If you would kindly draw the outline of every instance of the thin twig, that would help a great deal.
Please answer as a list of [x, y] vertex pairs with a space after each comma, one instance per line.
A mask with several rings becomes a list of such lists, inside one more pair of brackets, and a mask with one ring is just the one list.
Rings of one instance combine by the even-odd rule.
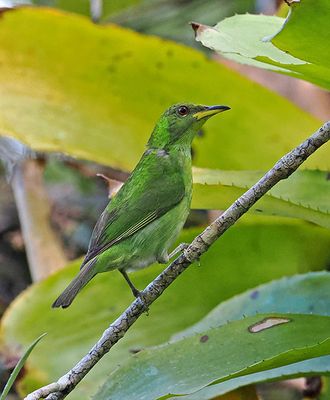
[[270, 171], [265, 174], [258, 182], [238, 199], [219, 217], [200, 234], [196, 237], [186, 250], [144, 289], [143, 294], [144, 303], [138, 298], [125, 310], [123, 314], [106, 329], [100, 339], [86, 355], [67, 373], [56, 382], [41, 388], [28, 395], [24, 400], [36, 400], [44, 398], [48, 400], [57, 400], [65, 398], [102, 357], [121, 339], [133, 324], [143, 313], [146, 307], [150, 306], [177, 277], [195, 261], [231, 226], [244, 214], [269, 190], [280, 181], [287, 178], [313, 153], [330, 139], [330, 120], [316, 132], [296, 148], [281, 158]]

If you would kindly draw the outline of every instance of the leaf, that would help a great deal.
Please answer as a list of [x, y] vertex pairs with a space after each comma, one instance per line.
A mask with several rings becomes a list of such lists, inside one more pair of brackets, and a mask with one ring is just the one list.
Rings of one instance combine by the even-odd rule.
[[[81, 399], [95, 392], [111, 371], [130, 357], [131, 352], [167, 341], [174, 333], [182, 330], [195, 323], [222, 301], [249, 288], [278, 277], [325, 268], [328, 264], [330, 257], [330, 232], [317, 226], [285, 219], [259, 217], [256, 223], [256, 218], [246, 218], [231, 229], [201, 258], [201, 267], [192, 266], [152, 305], [148, 317], [142, 316], [124, 338], [111, 351], [86, 377], [67, 399]], [[79, 262], [42, 282], [32, 286], [20, 296], [10, 307], [2, 320], [0, 328], [0, 341], [9, 348], [15, 347], [19, 344], [24, 346], [46, 329], [49, 333], [49, 340], [52, 344], [50, 353], [48, 344], [41, 343], [29, 359], [26, 373], [20, 384], [20, 391], [23, 395], [58, 378], [69, 369], [84, 355], [105, 329], [127, 306], [133, 299], [127, 284], [117, 271], [106, 274], [99, 274], [82, 292], [67, 310], [51, 310], [51, 304], [72, 278], [78, 269]], [[143, 288], [165, 267], [154, 266], [131, 275], [132, 279], [138, 288]], [[178, 242], [190, 242], [201, 229], [191, 229], [183, 232]]]
[[322, 271], [287, 277], [264, 284], [232, 298], [220, 304], [210, 313], [199, 322], [181, 333], [176, 335], [176, 339], [201, 332], [211, 328], [223, 325], [230, 321], [240, 319], [246, 316], [251, 316], [257, 313], [298, 313], [305, 314], [310, 313], [327, 316], [330, 316], [330, 272]]
[[[265, 284], [234, 297], [220, 304], [198, 323], [180, 333], [176, 334], [172, 340], [175, 340], [202, 332], [208, 329], [223, 325], [228, 322], [259, 313], [308, 313], [330, 316], [330, 272], [317, 272], [285, 278]], [[209, 399], [248, 384], [277, 379], [285, 379], [308, 374], [321, 374], [330, 373], [330, 356], [324, 356], [296, 363], [287, 366], [236, 378], [228, 381], [207, 387], [191, 395], [183, 397], [188, 400], [200, 400]]]
[[29, 347], [25, 352], [16, 365], [9, 378], [0, 396], [0, 400], [5, 400], [17, 377], [19, 373], [23, 367], [27, 359], [34, 348], [38, 343], [46, 334], [47, 333], [44, 333], [35, 340]]
[[[203, 54], [184, 46], [152, 36], [148, 37], [114, 25], [99, 26], [78, 15], [63, 13], [53, 9], [21, 8], [16, 10], [3, 13], [0, 22], [0, 133], [13, 137], [36, 149], [44, 151], [61, 151], [80, 158], [87, 159], [126, 170], [132, 169], [143, 152], [148, 138], [159, 116], [169, 105], [184, 101], [209, 104], [227, 104], [232, 107], [231, 111], [211, 120], [205, 125], [204, 136], [196, 139], [194, 145], [195, 165], [202, 167], [237, 170], [246, 169], [267, 169], [286, 152], [298, 144], [319, 126], [321, 123], [278, 95], [242, 77], [238, 73], [205, 58]], [[326, 149], [320, 149], [304, 166], [329, 170], [330, 162]]]
[[240, 320], [232, 322], [174, 342], [154, 348], [144, 350], [134, 356], [117, 370], [110, 375], [107, 382], [96, 395], [97, 399], [117, 399], [132, 398], [142, 400], [164, 399], [194, 392], [206, 386], [228, 380], [240, 376], [262, 371], [330, 353], [330, 317], [298, 314], [260, 314]]
[[197, 18], [201, 18], [205, 21], [216, 21], [230, 15], [237, 13], [242, 13], [254, 9], [254, 0], [237, 0], [233, 2], [229, 2], [226, 0], [210, 0], [206, 3], [200, 0], [180, 1], [148, 0], [135, 5], [126, 10], [110, 16], [104, 15], [103, 19], [109, 22], [113, 22], [137, 31], [153, 35], [158, 35], [165, 38], [186, 43], [190, 46], [197, 45], [193, 42], [190, 29], [187, 29], [189, 21], [193, 21]]
[[[292, 176], [287, 179], [280, 182], [265, 195], [250, 211], [258, 214], [263, 213], [267, 215], [276, 215], [299, 218], [330, 228], [330, 182], [328, 173], [319, 171], [304, 170], [295, 172]], [[199, 209], [219, 209], [223, 210], [230, 206], [233, 202], [264, 175], [264, 172], [258, 171], [223, 171], [193, 168], [194, 187], [192, 207]]]
[[[41, 6], [45, 6], [58, 8], [63, 10], [80, 14], [90, 16], [90, 0], [32, 0], [32, 3]], [[111, 15], [118, 12], [126, 9], [133, 5], [138, 4], [142, 0], [102, 0], [102, 8], [103, 10], [102, 15]]]
[[[328, 1], [324, 0], [303, 0], [298, 2], [292, 2], [290, 9], [292, 9], [288, 16], [282, 29], [275, 36], [272, 41], [277, 47], [289, 52], [295, 56], [300, 58], [312, 64], [327, 67], [329, 74], [330, 56], [327, 45], [330, 39], [330, 33], [328, 27], [328, 19], [330, 15], [330, 5]], [[313, 20], [313, 24], [309, 23]], [[306, 37], [304, 35], [308, 33]]]
[[330, 39], [328, 24], [330, 16], [330, 5], [328, 0], [305, 0], [297, 2], [293, 2], [287, 19], [272, 16], [256, 15], [238, 15], [225, 19], [213, 27], [199, 24], [193, 24], [196, 34], [196, 40], [226, 57], [238, 62], [268, 69], [312, 82], [326, 89], [330, 89], [330, 76], [328, 44]]
[[289, 365], [277, 368], [274, 368], [261, 372], [254, 373], [236, 378], [206, 387], [190, 395], [182, 396], [182, 399], [187, 400], [205, 400], [212, 399], [216, 396], [228, 393], [230, 393], [237, 388], [244, 387], [251, 384], [267, 381], [273, 381], [299, 377], [304, 376], [315, 376], [330, 373], [330, 356], [324, 356], [318, 357], [309, 360], [297, 362]]

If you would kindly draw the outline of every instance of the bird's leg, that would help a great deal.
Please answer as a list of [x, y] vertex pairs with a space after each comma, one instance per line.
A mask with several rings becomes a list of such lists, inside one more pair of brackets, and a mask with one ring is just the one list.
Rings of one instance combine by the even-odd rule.
[[125, 279], [131, 289], [132, 292], [134, 297], [141, 297], [141, 293], [134, 285], [129, 278], [127, 274], [124, 269], [119, 269], [119, 270]]
[[125, 270], [121, 269], [119, 269], [119, 270], [123, 276], [130, 287], [134, 297], [137, 298], [139, 298], [143, 304], [147, 317], [149, 314], [149, 309], [145, 302], [145, 300], [143, 296], [143, 293], [136, 288], [131, 281], [128, 276], [128, 275]]
[[177, 254], [185, 250], [189, 245], [189, 243], [182, 243], [176, 247], [169, 255], [169, 259], [170, 259], [176, 255]]

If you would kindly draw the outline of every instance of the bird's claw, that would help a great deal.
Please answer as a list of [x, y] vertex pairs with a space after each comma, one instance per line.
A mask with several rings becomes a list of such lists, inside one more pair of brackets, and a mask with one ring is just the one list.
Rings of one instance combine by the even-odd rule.
[[169, 259], [170, 259], [176, 255], [177, 254], [183, 252], [183, 254], [188, 247], [189, 245], [189, 243], [182, 243], [178, 245], [169, 255]]

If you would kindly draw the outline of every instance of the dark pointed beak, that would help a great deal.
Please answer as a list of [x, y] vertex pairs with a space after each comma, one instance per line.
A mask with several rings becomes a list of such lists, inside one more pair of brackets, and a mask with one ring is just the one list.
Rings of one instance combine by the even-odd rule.
[[223, 112], [230, 109], [230, 107], [222, 105], [215, 105], [213, 106], [205, 106], [205, 109], [194, 114], [193, 117], [199, 120], [206, 117], [210, 117], [221, 112]]

